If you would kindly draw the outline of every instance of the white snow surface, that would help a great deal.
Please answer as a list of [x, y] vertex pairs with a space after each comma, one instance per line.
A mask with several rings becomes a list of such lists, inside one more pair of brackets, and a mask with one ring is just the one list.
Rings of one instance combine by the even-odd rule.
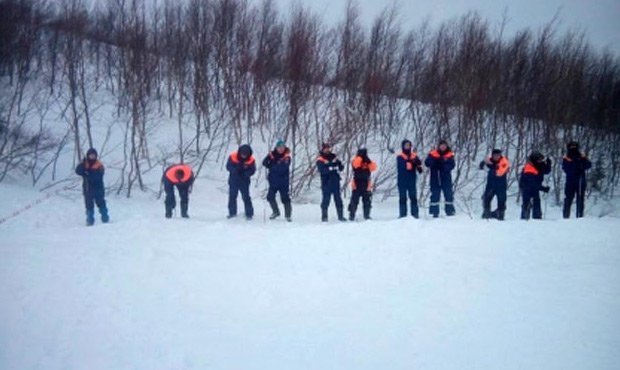
[[[201, 186], [199, 180], [189, 202], [191, 219], [164, 219], [162, 202], [142, 193], [130, 199], [108, 195], [112, 223], [85, 228], [82, 199], [78, 191], [58, 194], [0, 225], [0, 369], [542, 369], [617, 369], [620, 362], [620, 223], [613, 217], [560, 220], [557, 208], [548, 209], [548, 220], [523, 222], [517, 219], [518, 207], [511, 202], [507, 221], [499, 223], [472, 219], [462, 213], [453, 218], [396, 219], [397, 201], [375, 202], [374, 221], [338, 223], [332, 210], [330, 223], [320, 223], [317, 204], [294, 204], [294, 223], [264, 220], [266, 205], [255, 193], [256, 219], [224, 220], [226, 201], [222, 188]], [[4, 216], [44, 194], [19, 186], [0, 183], [0, 216]]]

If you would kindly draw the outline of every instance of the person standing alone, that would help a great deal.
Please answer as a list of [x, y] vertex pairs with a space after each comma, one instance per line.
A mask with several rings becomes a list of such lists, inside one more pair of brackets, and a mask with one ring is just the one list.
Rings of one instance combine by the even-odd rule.
[[98, 153], [93, 147], [87, 151], [85, 159], [75, 168], [75, 173], [83, 178], [83, 192], [86, 210], [86, 222], [87, 226], [91, 226], [95, 223], [94, 212], [95, 204], [99, 210], [102, 223], [109, 223], [109, 217], [107, 205], [105, 199], [105, 188], [103, 179], [105, 171], [103, 164], [98, 159]]

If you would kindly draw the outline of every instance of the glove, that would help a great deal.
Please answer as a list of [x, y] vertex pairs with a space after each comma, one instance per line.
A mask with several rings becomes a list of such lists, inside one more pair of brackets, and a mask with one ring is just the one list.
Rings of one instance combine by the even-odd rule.
[[548, 193], [550, 191], [550, 187], [548, 186], [542, 186], [541, 189], [541, 191], [545, 192], [543, 193]]
[[371, 161], [367, 155], [363, 155], [365, 156], [362, 156], [362, 162], [367, 164], [371, 162]]
[[337, 160], [334, 162], [337, 170], [341, 170], [339, 169], [343, 168], [342, 162], [339, 160]]
[[83, 173], [85, 177], [91, 176], [90, 175], [90, 171], [86, 170], [83, 172]]
[[551, 164], [551, 159], [549, 158], [547, 158], [545, 162], [547, 166], [551, 166], [552, 162]]
[[480, 170], [483, 170], [485, 165], [486, 164], [484, 160], [480, 162], [479, 167]]
[[421, 174], [422, 174], [423, 170], [422, 166], [418, 166], [417, 168], [417, 172]]

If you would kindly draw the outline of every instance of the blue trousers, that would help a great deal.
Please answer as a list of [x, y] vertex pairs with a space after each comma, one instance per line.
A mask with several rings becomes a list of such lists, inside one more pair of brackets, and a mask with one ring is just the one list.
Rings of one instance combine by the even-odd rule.
[[412, 183], [400, 184], [398, 185], [399, 197], [399, 216], [404, 218], [407, 214], [407, 201], [409, 198], [410, 204], [410, 209], [412, 217], [418, 218], [419, 214], [419, 211], [417, 199], [417, 191], [415, 182], [410, 182]]
[[455, 214], [455, 210], [453, 202], [453, 198], [452, 185], [447, 183], [443, 183], [439, 186], [431, 186], [431, 201], [429, 209], [429, 213], [435, 217], [438, 217], [440, 210], [439, 206], [441, 193], [443, 192], [445, 203], [445, 211], [446, 215], [451, 216]]
[[234, 182], [229, 184], [229, 198], [228, 205], [229, 215], [233, 216], [237, 215], [237, 197], [240, 192], [244, 203], [245, 213], [246, 217], [253, 217], [254, 213], [252, 202], [250, 195], [249, 190], [250, 183], [238, 183]]

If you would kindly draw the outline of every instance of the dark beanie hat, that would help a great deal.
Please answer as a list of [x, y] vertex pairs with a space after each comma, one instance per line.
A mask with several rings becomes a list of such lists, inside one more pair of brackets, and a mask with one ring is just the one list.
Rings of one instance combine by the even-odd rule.
[[503, 152], [499, 149], [495, 148], [496, 149], [493, 149], [491, 154], [493, 155], [497, 154], [501, 155], [502, 153]]
[[98, 154], [96, 150], [97, 149], [91, 148], [86, 152], [86, 155], [87, 157], [92, 154], [95, 154], [93, 155], [98, 156]]
[[360, 146], [359, 147], [357, 153], [358, 156], [367, 156], [367, 150], [366, 146], [362, 145]]
[[248, 158], [253, 154], [253, 152], [250, 146], [246, 144], [240, 146], [238, 151], [243, 157]]

